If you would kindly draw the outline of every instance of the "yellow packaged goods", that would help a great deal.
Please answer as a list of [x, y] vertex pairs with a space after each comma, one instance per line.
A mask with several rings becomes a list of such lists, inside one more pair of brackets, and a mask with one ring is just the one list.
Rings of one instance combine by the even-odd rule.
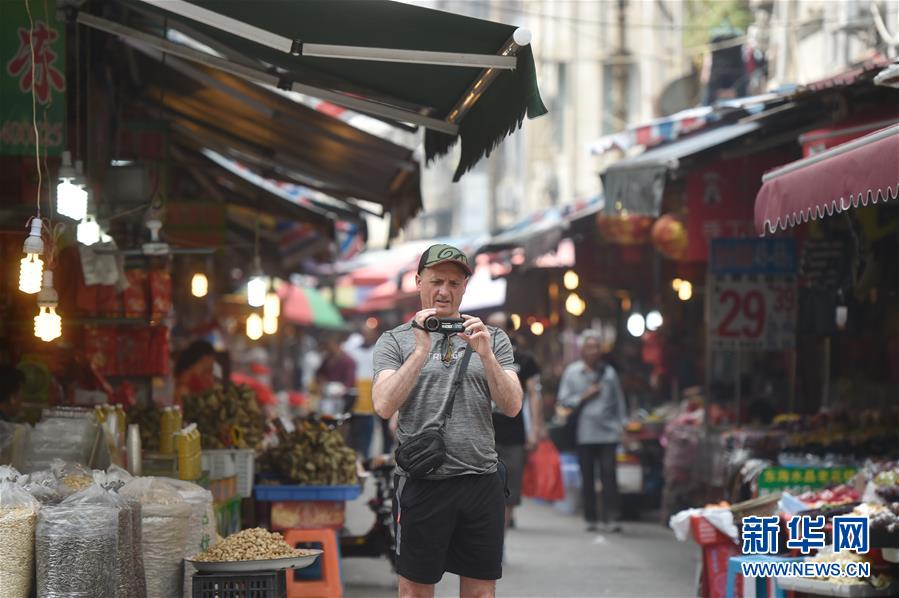
[[263, 560], [307, 556], [312, 553], [308, 551], [294, 548], [285, 542], [281, 534], [276, 532], [270, 532], [262, 528], [251, 528], [229, 536], [208, 550], [195, 556], [192, 560], [204, 562]]

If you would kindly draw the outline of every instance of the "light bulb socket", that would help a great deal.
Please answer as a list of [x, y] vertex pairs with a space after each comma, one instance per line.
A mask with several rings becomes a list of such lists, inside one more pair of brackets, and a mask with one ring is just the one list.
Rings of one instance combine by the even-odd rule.
[[50, 270], [44, 270], [43, 275], [43, 285], [38, 294], [38, 300], [37, 302], [40, 307], [53, 307], [55, 308], [58, 303], [58, 294], [53, 285], [53, 272]]
[[58, 174], [58, 178], [63, 179], [74, 179], [78, 174], [72, 163], [71, 152], [65, 149], [62, 156], [62, 162]]
[[26, 254], [42, 254], [44, 250], [44, 245], [42, 239], [42, 227], [43, 223], [40, 219], [35, 217], [30, 222], [31, 230], [23, 245], [23, 252]]

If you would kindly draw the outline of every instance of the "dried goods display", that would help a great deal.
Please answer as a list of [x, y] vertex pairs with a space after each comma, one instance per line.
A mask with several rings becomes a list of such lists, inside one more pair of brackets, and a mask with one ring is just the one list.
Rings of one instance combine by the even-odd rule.
[[314, 553], [309, 550], [295, 549], [285, 542], [282, 535], [276, 532], [270, 532], [262, 528], [252, 528], [234, 534], [224, 539], [208, 550], [195, 556], [193, 560], [201, 562], [213, 562], [259, 560], [265, 560], [306, 556]]
[[113, 507], [90, 505], [60, 505], [41, 509], [39, 514], [35, 537], [35, 548], [37, 591], [38, 596], [49, 598], [77, 598], [81, 597], [104, 598], [116, 598], [116, 568], [110, 565], [116, 562], [117, 556], [119, 510]]
[[340, 433], [320, 423], [304, 422], [295, 432], [283, 438], [279, 445], [268, 450], [259, 459], [262, 470], [275, 475], [285, 481], [299, 484], [320, 485], [344, 485], [357, 483], [356, 452], [346, 445]]
[[203, 449], [245, 448], [255, 448], [261, 443], [266, 428], [265, 419], [258, 405], [254, 391], [247, 386], [233, 385], [226, 389], [221, 387], [185, 397], [183, 403], [184, 421], [196, 423], [201, 435]]
[[3, 590], [3, 596], [13, 598], [27, 598], [31, 588], [33, 556], [33, 541], [39, 505], [28, 493], [11, 481], [2, 481], [0, 485], [0, 586]]

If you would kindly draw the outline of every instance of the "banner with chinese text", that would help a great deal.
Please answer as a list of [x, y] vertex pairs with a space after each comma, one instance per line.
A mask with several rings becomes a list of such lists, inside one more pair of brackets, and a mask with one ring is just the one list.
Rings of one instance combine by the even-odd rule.
[[[25, 1], [4, 1], [0, 2], [0, 64], [3, 70], [0, 82], [0, 155], [33, 155], [35, 150], [34, 119], [40, 134], [41, 150], [56, 156], [64, 150], [66, 112], [65, 105], [66, 73], [65, 23], [56, 19], [56, 0], [30, 3], [33, 26], [32, 30]], [[32, 88], [36, 107], [36, 120], [32, 117]]]
[[758, 479], [759, 494], [763, 495], [786, 490], [797, 494], [803, 492], [842, 484], [849, 481], [855, 474], [857, 470], [852, 467], [838, 467], [834, 468], [818, 467], [767, 467], [760, 475]]

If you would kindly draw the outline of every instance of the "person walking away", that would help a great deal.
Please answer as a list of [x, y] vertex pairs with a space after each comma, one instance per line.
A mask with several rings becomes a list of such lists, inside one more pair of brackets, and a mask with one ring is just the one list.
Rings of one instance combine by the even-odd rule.
[[[495, 448], [491, 401], [507, 416], [514, 417], [521, 410], [522, 394], [509, 338], [503, 330], [487, 326], [478, 318], [458, 312], [472, 271], [468, 258], [457, 248], [447, 245], [433, 245], [420, 257], [416, 279], [422, 308], [411, 321], [382, 334], [375, 347], [373, 400], [376, 413], [386, 420], [398, 412], [397, 453], [415, 437], [426, 430], [439, 430], [445, 444], [445, 456], [437, 469], [415, 478], [398, 466], [394, 501], [400, 598], [432, 598], [435, 585], [446, 571], [460, 576], [460, 596], [467, 598], [493, 598], [496, 582], [502, 575], [505, 481]], [[446, 335], [423, 328], [428, 317], [461, 318], [465, 331]], [[465, 370], [453, 395], [453, 381], [460, 368]], [[452, 412], [443, 417], [452, 396]]]
[[361, 343], [352, 344], [344, 343], [344, 351], [354, 360], [356, 367], [356, 380], [355, 385], [357, 396], [352, 412], [353, 416], [350, 422], [350, 431], [349, 435], [350, 445], [365, 459], [369, 458], [375, 419], [372, 397], [373, 362], [374, 347], [380, 333], [376, 327], [371, 327], [365, 324], [360, 331]]
[[574, 410], [579, 408], [580, 415], [577, 424], [577, 447], [582, 479], [582, 493], [587, 531], [592, 532], [599, 530], [594, 477], [595, 465], [599, 463], [603, 510], [603, 530], [621, 532], [620, 501], [617, 482], [616, 465], [617, 447], [621, 440], [627, 414], [624, 394], [615, 369], [604, 361], [600, 334], [593, 330], [586, 330], [580, 336], [578, 342], [581, 354], [581, 359], [568, 365], [561, 378], [557, 397], [559, 405]]
[[[521, 490], [526, 451], [534, 449], [544, 433], [542, 426], [543, 421], [541, 401], [539, 394], [540, 368], [529, 353], [520, 348], [515, 336], [510, 333], [512, 326], [507, 315], [501, 311], [488, 316], [488, 324], [504, 330], [509, 334], [513, 349], [515, 362], [518, 367], [518, 378], [524, 394], [523, 408], [513, 419], [494, 410], [493, 415], [496, 449], [499, 458], [506, 466], [508, 474], [508, 483], [510, 494], [506, 501], [505, 520], [506, 530], [513, 525], [515, 508], [521, 504]], [[525, 416], [525, 405], [528, 410], [530, 429], [526, 429]]]

